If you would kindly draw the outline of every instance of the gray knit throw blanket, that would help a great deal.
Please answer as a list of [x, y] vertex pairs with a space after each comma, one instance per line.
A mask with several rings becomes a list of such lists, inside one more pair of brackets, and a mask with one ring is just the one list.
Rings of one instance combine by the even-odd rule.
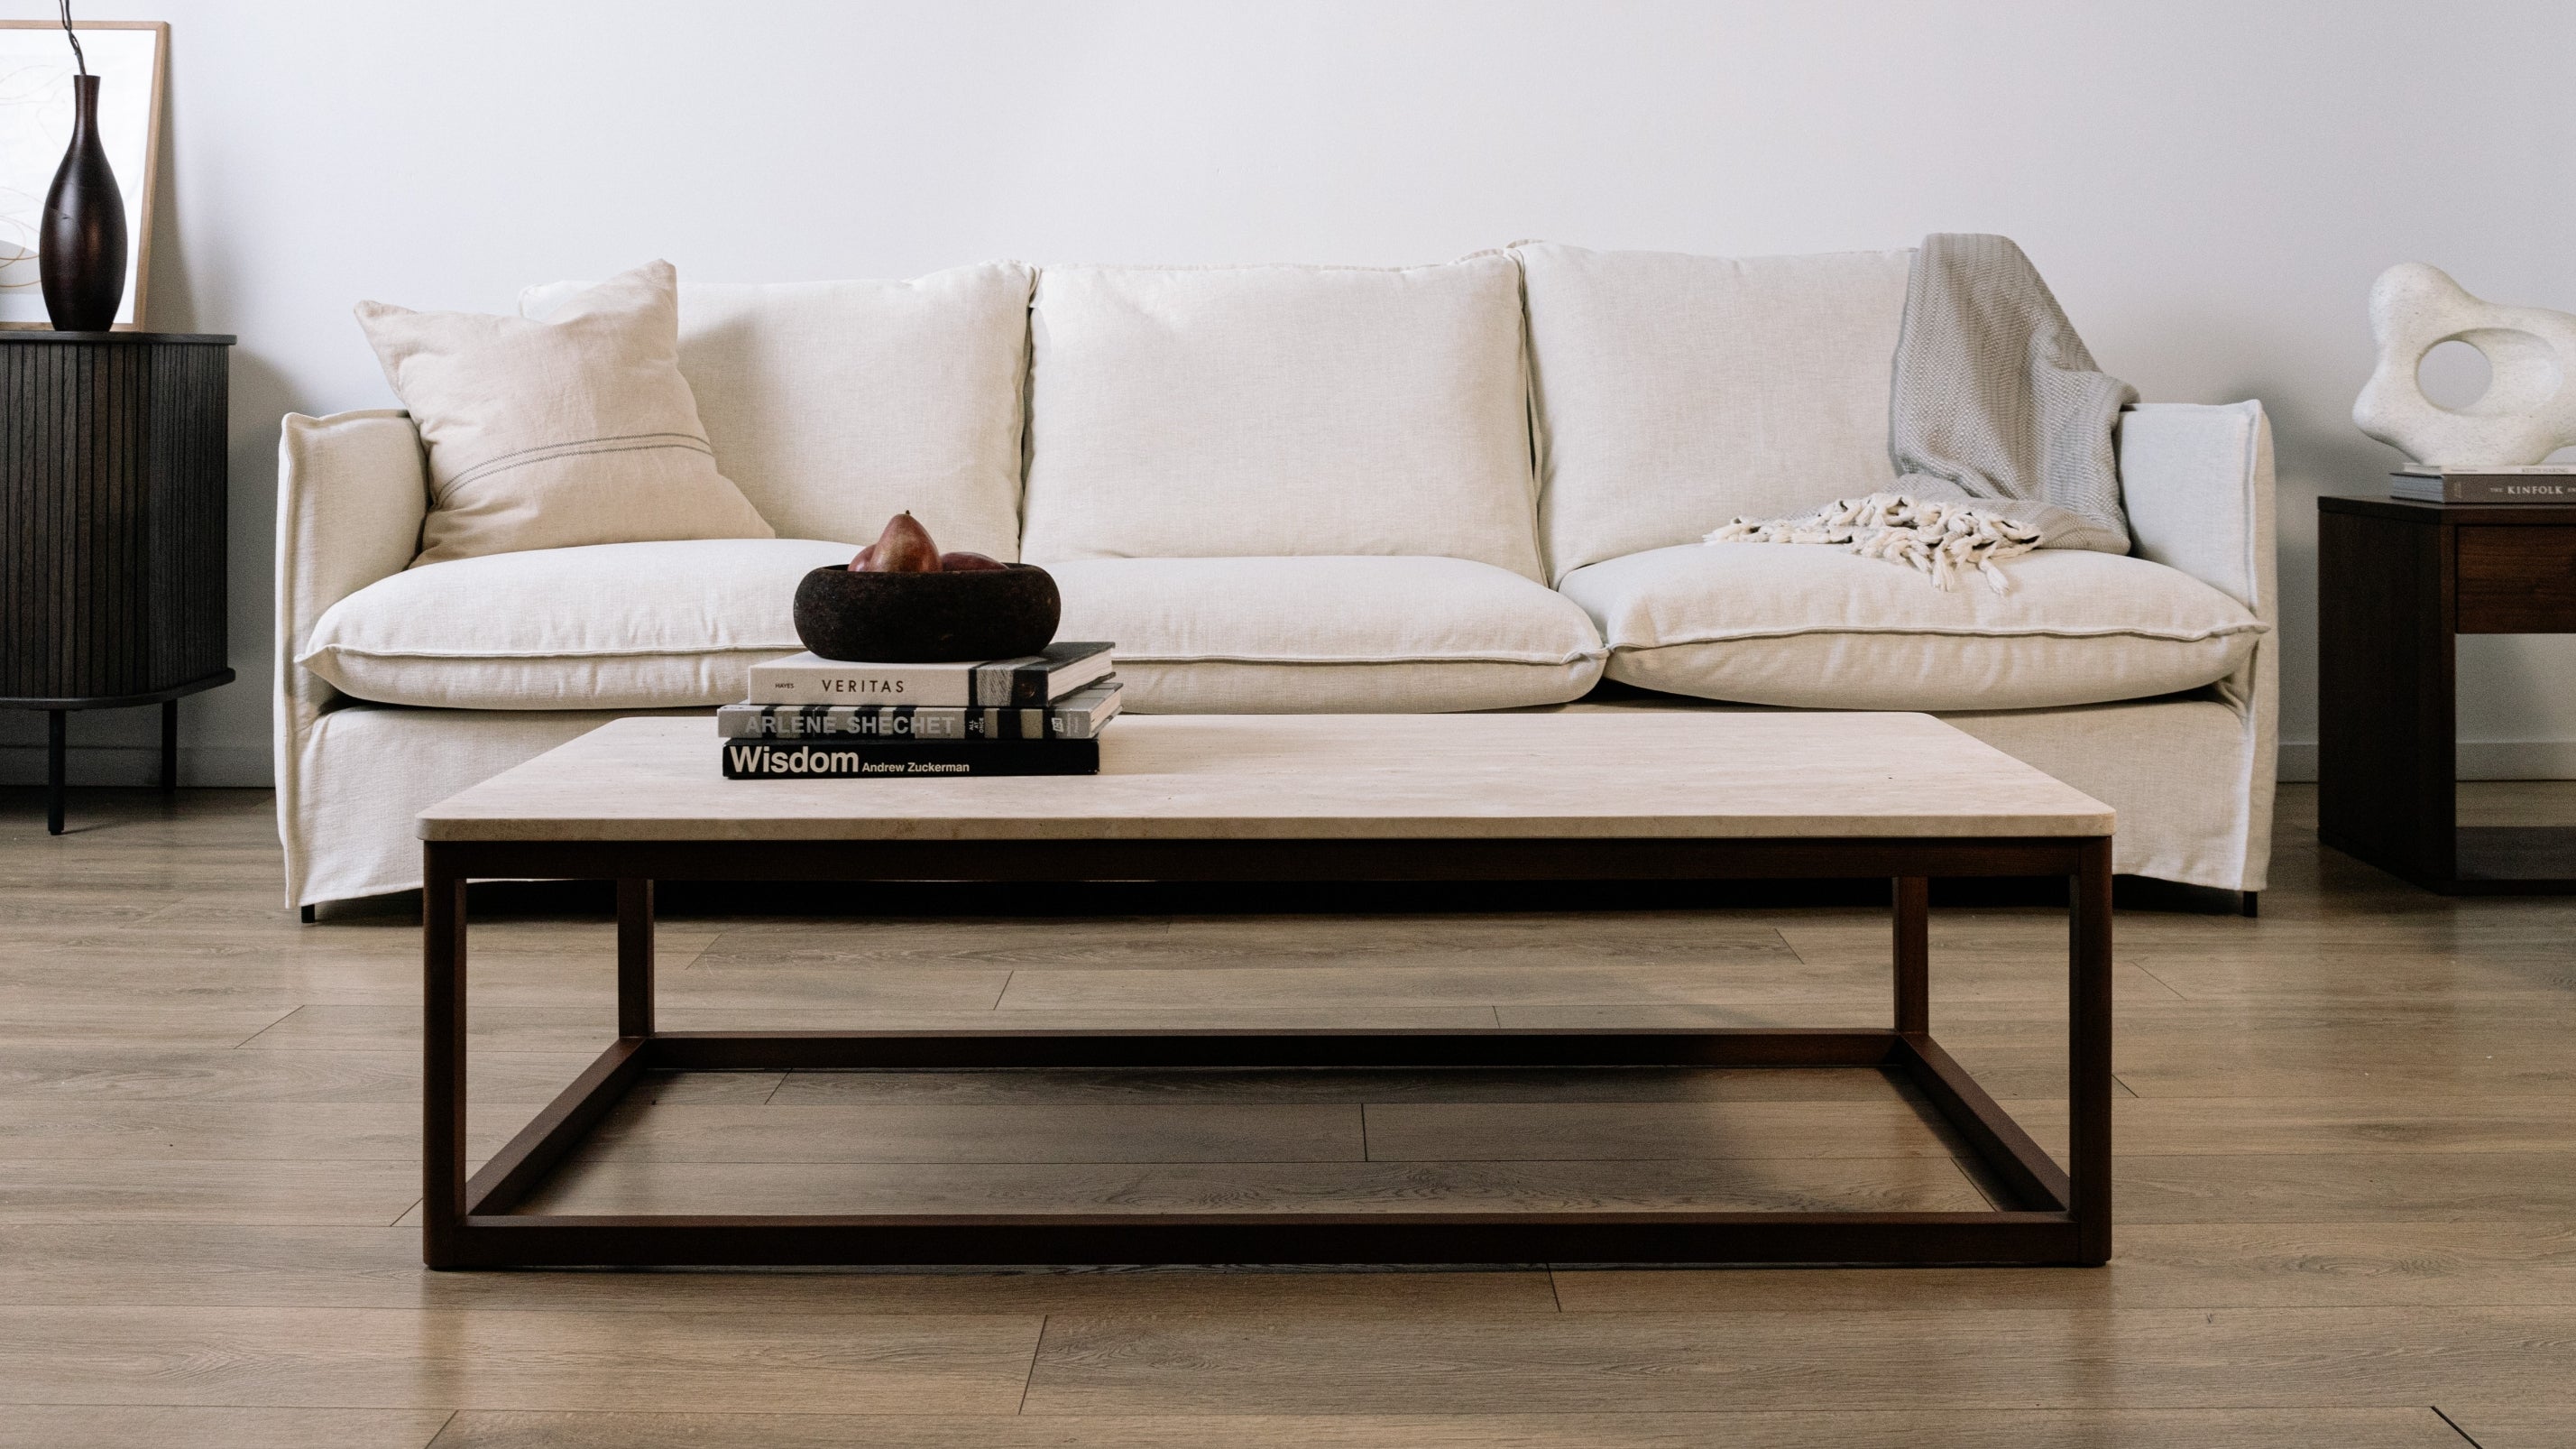
[[2027, 256], [2007, 237], [1976, 234], [1933, 234], [1915, 252], [1893, 365], [1889, 446], [1897, 478], [1892, 490], [1836, 501], [1800, 518], [1758, 522], [1741, 518], [1708, 534], [1706, 542], [1828, 543], [1919, 567], [1941, 588], [1953, 587], [1961, 570], [1974, 568], [1999, 592], [2009, 585], [1997, 562], [2042, 546], [2127, 554], [2131, 544], [2119, 492], [2114, 440], [2118, 412], [2138, 397], [2133, 387], [2100, 371]]

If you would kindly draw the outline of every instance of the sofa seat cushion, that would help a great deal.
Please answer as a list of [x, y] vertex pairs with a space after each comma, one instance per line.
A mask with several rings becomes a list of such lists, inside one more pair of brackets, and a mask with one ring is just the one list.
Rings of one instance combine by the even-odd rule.
[[1599, 679], [1604, 650], [1590, 620], [1568, 599], [1504, 568], [1447, 557], [1314, 556], [1076, 560], [1049, 564], [1065, 600], [1060, 637], [1114, 640], [1126, 708], [1144, 712], [1338, 713], [1455, 711], [1558, 703], [1581, 696]]
[[812, 567], [848, 563], [856, 546], [842, 542], [771, 539], [627, 543], [499, 554], [422, 566], [381, 580], [339, 601], [319, 618], [296, 662], [347, 695], [388, 704], [469, 709], [538, 710], [712, 706], [745, 698], [748, 665], [802, 649], [790, 617], [795, 585]]
[[1819, 545], [1678, 545], [1576, 569], [1560, 587], [1595, 619], [1613, 653], [1606, 670], [1611, 679], [1672, 693], [1766, 705], [1859, 710], [2011, 710], [2142, 699], [2206, 686], [2238, 670], [2267, 626], [2237, 600], [2177, 570], [2137, 558], [2074, 550], [2043, 550], [2005, 563], [2012, 589], [2000, 596], [1975, 577], [1945, 593], [1912, 569]]

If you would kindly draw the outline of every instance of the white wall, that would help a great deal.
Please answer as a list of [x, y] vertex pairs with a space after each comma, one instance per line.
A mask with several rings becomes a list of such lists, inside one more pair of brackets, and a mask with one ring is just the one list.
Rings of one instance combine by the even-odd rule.
[[[265, 779], [274, 439], [280, 414], [387, 405], [390, 397], [348, 311], [356, 298], [502, 311], [523, 281], [598, 275], [657, 255], [708, 281], [905, 275], [976, 258], [1418, 262], [1534, 236], [1592, 245], [1755, 253], [1907, 245], [1931, 229], [2009, 232], [2034, 256], [2103, 363], [2159, 401], [2265, 400], [2278, 428], [2287, 627], [2285, 744], [2293, 770], [2313, 753], [2313, 495], [2375, 488], [2394, 456], [2351, 429], [2347, 408], [2370, 364], [2364, 290], [2392, 261], [2431, 260], [2488, 298], [2576, 308], [2576, 110], [2565, 97], [2576, 5], [2529, 3], [1684, 3], [1007, 3], [356, 3], [352, 0], [165, 0], [106, 12], [173, 22], [164, 208], [154, 253], [153, 326], [235, 333], [232, 638], [242, 682], [186, 707], [192, 771], [212, 781]], [[2489, 765], [2576, 775], [2576, 641], [2469, 640], [2465, 731]], [[0, 719], [0, 768], [32, 779], [38, 719]], [[82, 741], [145, 745], [150, 712], [77, 721]], [[103, 750], [80, 775], [141, 779], [143, 754]], [[0, 0], [0, 17], [42, 17], [41, 0]]]

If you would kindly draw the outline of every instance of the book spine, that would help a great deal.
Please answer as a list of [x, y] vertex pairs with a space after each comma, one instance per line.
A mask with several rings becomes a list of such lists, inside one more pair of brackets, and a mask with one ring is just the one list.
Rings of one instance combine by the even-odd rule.
[[981, 738], [998, 741], [1041, 741], [1058, 736], [1061, 732], [1051, 727], [1050, 712], [1043, 708], [1029, 709], [995, 709], [979, 710], [970, 731], [978, 733]]
[[2454, 503], [2559, 503], [2576, 502], [2576, 480], [2544, 480], [2504, 477], [2474, 478], [2445, 478], [2441, 484], [2444, 501]]
[[1053, 666], [1042, 659], [1031, 662], [1000, 661], [977, 666], [972, 672], [972, 704], [982, 707], [1012, 709], [1042, 707], [1048, 703]]
[[1099, 773], [1099, 748], [1096, 741], [1029, 741], [1009, 744], [950, 741], [831, 741], [790, 745], [764, 740], [727, 740], [720, 745], [721, 769], [727, 779], [852, 779], [856, 778], [1087, 775]]
[[790, 739], [827, 736], [893, 739], [952, 740], [969, 737], [969, 709], [901, 706], [727, 705], [718, 710], [718, 735], [728, 738]]
[[806, 656], [750, 666], [748, 700], [756, 704], [860, 706], [865, 705], [1025, 708], [1047, 705], [1060, 673], [1088, 682], [1109, 672], [1108, 644], [1055, 645], [1048, 654], [972, 664], [907, 665], [818, 661]]
[[909, 671], [894, 666], [839, 669], [783, 665], [754, 665], [750, 670], [750, 703], [795, 706], [894, 706], [965, 708], [975, 703], [969, 671], [954, 668], [939, 672]]

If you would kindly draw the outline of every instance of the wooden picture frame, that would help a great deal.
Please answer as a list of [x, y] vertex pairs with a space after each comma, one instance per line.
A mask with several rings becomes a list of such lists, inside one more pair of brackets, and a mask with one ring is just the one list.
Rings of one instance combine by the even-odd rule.
[[[72, 57], [58, 20], [0, 20], [0, 329], [50, 329], [36, 280], [35, 229], [53, 170], [68, 142], [67, 96]], [[130, 78], [149, 66], [149, 94], [138, 102], [129, 87], [102, 84], [100, 124], [128, 213], [129, 276], [114, 331], [144, 331], [169, 46], [168, 22], [77, 20], [73, 27], [89, 55], [92, 74]], [[38, 32], [50, 32], [59, 55], [59, 75], [43, 68], [43, 46], [30, 40]], [[148, 31], [149, 61], [135, 54], [134, 33]], [[139, 149], [140, 163], [128, 169]]]

